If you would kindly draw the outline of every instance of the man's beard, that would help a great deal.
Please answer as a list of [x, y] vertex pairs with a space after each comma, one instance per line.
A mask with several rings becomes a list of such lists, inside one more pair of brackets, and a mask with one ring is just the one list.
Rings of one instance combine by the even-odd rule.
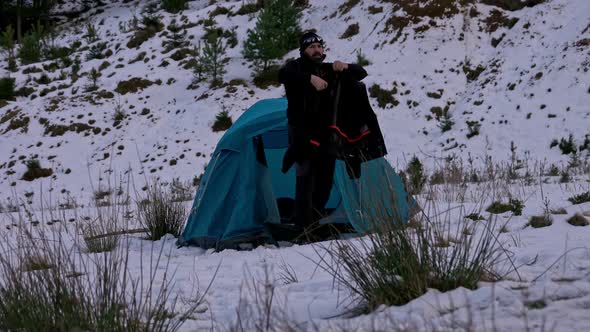
[[325, 58], [326, 57], [325, 54], [322, 54], [318, 52], [317, 52], [308, 57], [313, 63], [317, 64], [321, 64]]

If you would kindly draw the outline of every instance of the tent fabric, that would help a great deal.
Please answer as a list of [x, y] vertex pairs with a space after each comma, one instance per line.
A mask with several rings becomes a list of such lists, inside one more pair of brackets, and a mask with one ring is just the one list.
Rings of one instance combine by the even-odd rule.
[[[260, 100], [241, 115], [220, 140], [204, 173], [182, 233], [178, 241], [178, 245], [194, 245], [206, 248], [239, 248], [240, 243], [259, 243], [274, 242], [265, 227], [265, 223], [281, 223], [277, 199], [293, 199], [295, 192], [295, 172], [293, 167], [285, 174], [281, 172], [282, 159], [288, 145], [287, 122], [286, 114], [287, 102], [285, 98]], [[367, 231], [373, 219], [386, 219], [395, 222], [406, 222], [409, 214], [408, 197], [400, 178], [384, 158], [378, 158], [362, 164], [361, 179], [350, 179], [346, 171], [346, 165], [341, 161], [337, 161], [332, 192], [326, 207], [333, 212], [320, 223], [349, 222], [359, 234]]]

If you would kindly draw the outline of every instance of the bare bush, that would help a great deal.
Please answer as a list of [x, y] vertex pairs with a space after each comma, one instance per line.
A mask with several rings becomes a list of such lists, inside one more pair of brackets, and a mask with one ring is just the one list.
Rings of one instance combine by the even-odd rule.
[[137, 208], [141, 225], [146, 228], [147, 238], [151, 240], [158, 240], [167, 234], [171, 234], [176, 237], [180, 235], [187, 213], [183, 204], [177, 201], [175, 196], [170, 187], [165, 187], [156, 181], [148, 186], [146, 200], [137, 199]]
[[[371, 232], [363, 239], [335, 241], [331, 246], [322, 246], [328, 254], [326, 259], [321, 255], [320, 263], [339, 282], [351, 291], [356, 298], [361, 309], [371, 311], [381, 305], [402, 305], [424, 294], [428, 288], [434, 288], [444, 292], [460, 287], [475, 289], [480, 280], [496, 280], [500, 278], [494, 269], [500, 257], [501, 251], [493, 232], [494, 222], [467, 225], [462, 206], [458, 216], [451, 208], [440, 213], [433, 202], [411, 227], [388, 218], [375, 218], [367, 221], [371, 224]], [[379, 206], [364, 207], [369, 210], [384, 210]]]
[[[61, 231], [52, 233], [22, 231], [16, 239], [0, 242], [0, 271], [0, 330], [42, 331], [177, 331], [187, 319], [196, 313], [198, 306], [202, 304], [202, 297], [180, 310], [179, 305], [179, 296], [172, 293], [171, 282], [173, 277], [168, 270], [168, 265], [162, 267], [163, 245], [159, 251], [151, 251], [149, 273], [131, 274], [130, 252], [127, 247], [89, 259], [76, 249]], [[153, 288], [156, 280], [161, 285], [159, 289]], [[145, 259], [142, 252], [140, 262]], [[36, 262], [33, 267], [30, 262]]]

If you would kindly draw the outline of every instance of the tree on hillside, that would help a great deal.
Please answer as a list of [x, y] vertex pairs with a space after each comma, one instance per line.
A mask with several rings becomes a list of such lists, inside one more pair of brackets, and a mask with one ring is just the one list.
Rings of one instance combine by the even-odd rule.
[[256, 66], [263, 71], [267, 70], [274, 60], [279, 59], [289, 51], [297, 47], [298, 43], [298, 38], [301, 33], [298, 21], [301, 15], [300, 8], [296, 7], [292, 0], [267, 0], [257, 19], [255, 30], [248, 30], [248, 36], [245, 42], [243, 54], [246, 59], [253, 61]]
[[216, 33], [211, 33], [206, 39], [203, 48], [198, 50], [199, 53], [197, 61], [200, 67], [200, 72], [209, 75], [212, 80], [212, 85], [216, 85], [220, 83], [226, 71], [225, 66], [227, 59], [225, 56], [227, 46], [220, 35]]
[[163, 41], [163, 46], [165, 46], [164, 54], [175, 48], [183, 47], [187, 44], [186, 37], [187, 31], [182, 28], [182, 26], [178, 25], [175, 19], [173, 19], [170, 24], [167, 28], [170, 33], [167, 36], [167, 40]]
[[12, 25], [16, 26], [16, 36], [19, 44], [23, 35], [23, 27], [25, 32], [38, 21], [46, 23], [52, 9], [58, 0], [0, 0], [0, 29], [4, 30], [8, 25]]
[[14, 38], [14, 31], [11, 25], [9, 25], [4, 32], [0, 33], [0, 47], [7, 57], [8, 65], [8, 69], [14, 73], [17, 69]]

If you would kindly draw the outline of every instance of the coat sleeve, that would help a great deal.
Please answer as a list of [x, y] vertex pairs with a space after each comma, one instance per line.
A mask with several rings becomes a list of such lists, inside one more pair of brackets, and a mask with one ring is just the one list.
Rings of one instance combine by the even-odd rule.
[[295, 61], [291, 61], [280, 68], [279, 73], [279, 82], [282, 84], [289, 85], [294, 84], [303, 86], [310, 82], [310, 73], [300, 72], [297, 65]]
[[348, 64], [348, 69], [344, 72], [346, 72], [355, 80], [360, 81], [366, 77], [367, 73], [365, 69], [361, 66], [357, 64]]

